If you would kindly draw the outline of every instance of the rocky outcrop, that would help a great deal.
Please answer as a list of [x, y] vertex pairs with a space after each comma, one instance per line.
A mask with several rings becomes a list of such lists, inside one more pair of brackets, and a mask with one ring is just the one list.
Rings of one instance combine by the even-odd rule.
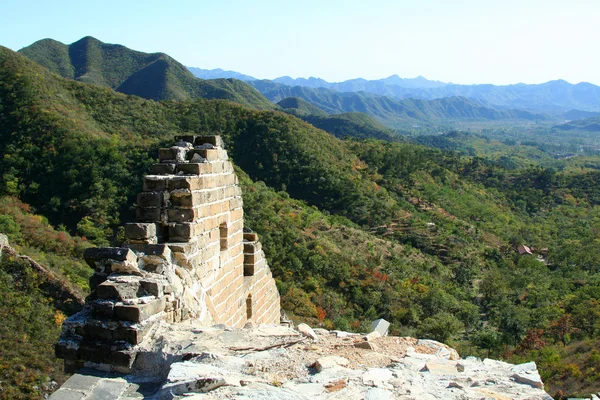
[[[98, 378], [87, 393], [93, 398], [94, 388], [104, 382], [103, 386], [121, 387], [121, 392], [112, 398], [128, 399], [133, 397], [131, 388], [146, 385], [145, 398], [154, 399], [298, 399], [462, 399], [535, 399], [552, 400], [544, 391], [534, 363], [515, 365], [488, 359], [482, 360], [475, 358], [460, 359], [454, 350], [441, 343], [400, 337], [372, 337], [369, 341], [362, 335], [313, 329], [316, 339], [288, 327], [264, 325], [247, 329], [230, 329], [222, 327], [196, 327], [190, 323], [170, 325], [161, 323], [153, 335], [152, 345], [143, 349], [140, 355], [149, 367], [144, 375]], [[374, 344], [378, 350], [360, 348], [355, 345], [367, 342]], [[71, 385], [67, 382], [55, 396], [66, 395]]]
[[204, 325], [220, 324], [238, 328], [247, 324], [278, 323], [280, 318], [279, 295], [257, 235], [244, 227], [241, 190], [220, 136], [177, 136], [175, 146], [159, 149], [159, 162], [152, 167], [152, 174], [144, 177], [143, 191], [137, 197], [137, 222], [126, 224], [125, 231], [128, 242], [123, 248], [88, 248], [83, 256], [95, 273], [90, 280], [91, 294], [86, 300], [86, 308], [64, 322], [61, 338], [56, 346], [56, 356], [64, 359], [68, 368], [80, 368], [84, 363], [95, 368], [129, 372], [134, 368], [140, 345], [151, 333], [160, 320], [174, 324], [191, 318]]

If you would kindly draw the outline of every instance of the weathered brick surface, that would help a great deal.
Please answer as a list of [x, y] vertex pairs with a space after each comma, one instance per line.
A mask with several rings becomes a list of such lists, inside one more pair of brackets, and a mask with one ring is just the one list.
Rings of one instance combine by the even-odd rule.
[[243, 203], [238, 182], [220, 137], [210, 136], [179, 136], [176, 146], [159, 150], [160, 162], [152, 168], [152, 175], [144, 176], [143, 191], [137, 198], [137, 223], [126, 224], [125, 231], [129, 243], [124, 249], [88, 249], [85, 260], [97, 271], [89, 281], [93, 292], [85, 310], [65, 321], [62, 337], [56, 347], [56, 355], [73, 363], [88, 361], [115, 366], [120, 370], [130, 368], [135, 358], [136, 346], [157, 321], [178, 322], [190, 318], [199, 318], [207, 324], [223, 324], [241, 328], [249, 321], [257, 323], [279, 323], [279, 296], [256, 233], [244, 233]]

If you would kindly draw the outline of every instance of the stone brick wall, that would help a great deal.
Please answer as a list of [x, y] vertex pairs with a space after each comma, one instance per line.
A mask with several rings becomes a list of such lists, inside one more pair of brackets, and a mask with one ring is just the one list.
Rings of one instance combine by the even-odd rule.
[[135, 367], [136, 347], [161, 319], [174, 323], [193, 318], [206, 325], [221, 324], [233, 327], [243, 327], [247, 322], [279, 324], [280, 314], [279, 295], [256, 233], [244, 228], [242, 196], [238, 181], [219, 136], [177, 136], [175, 146], [159, 150], [159, 162], [152, 167], [152, 173], [144, 177], [143, 191], [137, 197], [137, 223], [127, 223], [124, 230], [129, 244], [121, 248], [94, 248], [86, 250], [85, 259], [95, 272], [90, 281], [92, 292], [83, 311], [70, 318], [64, 323], [61, 337], [56, 346], [57, 357], [65, 359], [66, 366], [77, 367], [84, 362], [99, 368], [128, 371]]

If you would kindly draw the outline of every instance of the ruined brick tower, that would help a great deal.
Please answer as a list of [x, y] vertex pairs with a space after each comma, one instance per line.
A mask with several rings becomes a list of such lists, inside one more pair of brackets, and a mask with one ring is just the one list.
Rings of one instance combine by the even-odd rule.
[[135, 367], [136, 347], [151, 331], [156, 322], [163, 320], [173, 323], [195, 318], [204, 325], [222, 324], [233, 327], [243, 327], [247, 322], [277, 324], [280, 318], [279, 295], [256, 234], [244, 229], [241, 190], [220, 136], [183, 136], [176, 138], [175, 146], [159, 150], [159, 162], [153, 166], [151, 175], [145, 175], [143, 191], [137, 198], [137, 223], [127, 223], [124, 230], [129, 243], [121, 248], [91, 248], [86, 251], [85, 259], [95, 272], [90, 281], [92, 291], [83, 310], [66, 321], [56, 349], [57, 357], [65, 359], [65, 363], [74, 367], [86, 362], [93, 366], [118, 370], [130, 370]]

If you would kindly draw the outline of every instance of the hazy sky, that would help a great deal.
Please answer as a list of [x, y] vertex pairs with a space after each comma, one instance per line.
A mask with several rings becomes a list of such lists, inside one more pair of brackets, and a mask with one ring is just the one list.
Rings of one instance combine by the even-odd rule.
[[279, 76], [305, 77], [314, 76], [336, 81], [359, 77], [374, 79], [396, 74], [406, 78], [422, 75], [429, 79], [458, 83], [538, 83], [556, 79], [564, 79], [573, 83], [584, 81], [600, 84], [600, 0], [362, 0], [245, 1], [239, 0], [121, 1], [4, 0], [0, 17], [0, 45], [16, 50], [43, 38], [52, 38], [68, 44], [89, 35], [108, 43], [117, 43], [145, 52], [165, 52], [187, 66], [230, 69], [260, 78], [273, 78]]

